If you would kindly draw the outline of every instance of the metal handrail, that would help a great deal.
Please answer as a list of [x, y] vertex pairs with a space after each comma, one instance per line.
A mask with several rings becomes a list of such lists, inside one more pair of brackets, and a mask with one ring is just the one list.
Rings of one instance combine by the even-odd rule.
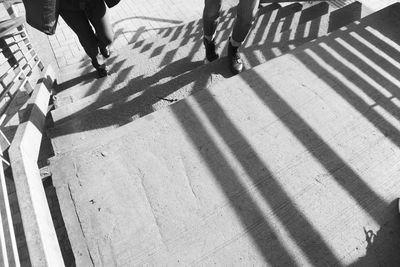
[[[10, 15], [11, 19], [0, 22], [0, 40], [2, 44], [0, 51], [4, 56], [5, 61], [0, 64], [4, 72], [0, 74], [0, 100], [2, 104], [0, 116], [0, 125], [3, 125], [7, 119], [8, 110], [18, 93], [24, 90], [30, 93], [32, 90], [31, 79], [35, 70], [43, 71], [43, 64], [31, 44], [27, 33], [24, 26], [25, 21], [22, 17], [18, 17], [13, 6], [14, 3], [20, 3], [20, 0], [0, 0], [0, 7], [2, 3]], [[20, 262], [11, 214], [10, 204], [9, 206], [7, 189], [5, 185], [5, 176], [3, 170], [3, 163], [7, 169], [10, 163], [9, 159], [1, 154], [8, 147], [3, 147], [0, 151], [0, 266], [20, 266]], [[6, 141], [5, 145], [9, 146], [14, 142], [10, 142], [0, 129], [0, 137]], [[37, 246], [28, 242], [29, 256], [31, 257], [32, 246]], [[26, 212], [21, 209], [21, 216], [26, 217]], [[20, 189], [16, 188], [19, 202], [20, 195], [18, 192]], [[15, 169], [11, 166], [13, 173]], [[24, 191], [24, 188], [20, 190]]]
[[[1, 231], [0, 236], [1, 242], [1, 249], [0, 266], [20, 266], [19, 257], [12, 219], [5, 177], [3, 167], [3, 165], [0, 161], [0, 218], [1, 220], [0, 225]], [[2, 160], [4, 160], [1, 149], [0, 150], [0, 155]]]
[[0, 22], [0, 38], [2, 38], [5, 36], [6, 36], [12, 32], [19, 27], [23, 26], [24, 20], [22, 17], [18, 17], [3, 21]]
[[[33, 57], [37, 56], [36, 52], [35, 51], [30, 43], [27, 43], [26, 45], [28, 49], [25, 51], [29, 53], [32, 52], [34, 53]], [[25, 56], [25, 54], [20, 50], [18, 50], [11, 53], [10, 56], [15, 57], [17, 53], [20, 53]], [[13, 67], [18, 65], [22, 60], [20, 59], [18, 59], [17, 62], [12, 65], [12, 67], [10, 64], [10, 69], [7, 71], [9, 71], [14, 68]], [[9, 59], [6, 58], [5, 61], [1, 62], [0, 65], [1, 67], [4, 63], [5, 64], [9, 63]], [[4, 74], [0, 76], [0, 80], [1, 80], [6, 76], [7, 72], [4, 73]], [[22, 59], [26, 58], [27, 57], [22, 57]], [[1, 53], [2, 53], [1, 49], [0, 52]]]
[[[29, 37], [23, 37], [22, 39], [15, 41], [11, 43], [6, 44], [10, 47], [14, 45], [18, 45], [19, 43], [24, 42], [30, 39], [27, 38]], [[13, 34], [9, 35], [11, 34], [7, 35], [1, 38], [11, 38], [17, 36]], [[4, 51], [2, 50], [4, 49], [0, 50], [0, 52]]]
[[6, 34], [1, 37], [4, 38], [8, 38], [18, 35], [22, 35], [20, 36], [25, 37], [26, 34], [25, 31], [22, 30], [22, 31], [13, 32], [12, 34]]

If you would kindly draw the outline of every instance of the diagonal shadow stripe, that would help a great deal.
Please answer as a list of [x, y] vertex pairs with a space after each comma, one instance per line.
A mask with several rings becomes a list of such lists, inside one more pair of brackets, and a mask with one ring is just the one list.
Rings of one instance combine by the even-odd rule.
[[[213, 157], [211, 158], [205, 149], [198, 152], [211, 172], [212, 172], [218, 184], [231, 204], [237, 216], [252, 239], [257, 246], [258, 250], [267, 262], [273, 266], [278, 266], [282, 265], [282, 259], [284, 259], [287, 265], [285, 266], [297, 266], [296, 262], [291, 256], [282, 243], [276, 238], [270, 239], [270, 235], [275, 236], [273, 229], [242, 183], [239, 178], [222, 153], [218, 149], [216, 144], [202, 124], [197, 122], [195, 130], [192, 124], [185, 123], [186, 116], [196, 121], [200, 121], [191, 107], [185, 102], [181, 102], [180, 105], [183, 105], [185, 112], [184, 114], [179, 110], [172, 108], [175, 116], [181, 123], [182, 128], [186, 130], [187, 135], [196, 147], [200, 147], [207, 145], [213, 152]], [[238, 197], [231, 194], [229, 188], [235, 188], [241, 192], [240, 200], [238, 203]], [[274, 252], [270, 252], [266, 249], [273, 243]], [[261, 231], [255, 231], [256, 225], [261, 225]], [[247, 212], [251, 209], [251, 213]], [[270, 242], [265, 241], [270, 240]]]
[[[325, 60], [329, 62], [329, 64], [345, 77], [356, 84], [363, 92], [384, 109], [398, 120], [400, 120], [400, 108], [393, 101], [383, 94], [382, 90], [386, 91], [386, 95], [392, 87], [391, 91], [398, 95], [398, 92], [392, 89], [398, 87], [386, 78], [379, 72], [357, 56], [349, 51], [348, 49], [336, 42], [331, 42], [329, 47], [319, 47], [312, 50], [318, 54], [325, 54]], [[379, 91], [376, 87], [382, 86], [379, 84], [385, 84], [386, 86]], [[340, 51], [340, 55], [337, 51]]]
[[[335, 180], [372, 218], [381, 223], [382, 219], [377, 212], [372, 209], [371, 205], [382, 207], [386, 207], [387, 203], [370, 188], [362, 179], [306, 122], [306, 121], [297, 114], [284, 99], [279, 96], [265, 80], [264, 78], [254, 71], [250, 71], [241, 76], [250, 86], [253, 84], [259, 84], [268, 94], [262, 93], [258, 90], [253, 90], [257, 95], [274, 114], [281, 119], [281, 120], [299, 141], [308, 149], [315, 159], [319, 161], [326, 170], [330, 172], [332, 176]], [[320, 154], [312, 148], [314, 143], [319, 143], [321, 148], [326, 152]], [[281, 113], [282, 107], [292, 111], [288, 117]], [[352, 180], [352, 186], [346, 181]], [[342, 167], [338, 171], [338, 165]], [[368, 201], [364, 198], [368, 195]]]
[[395, 144], [400, 147], [400, 134], [399, 130], [395, 127], [380, 114], [375, 110], [354, 92], [348, 88], [346, 84], [340, 79], [338, 77], [332, 76], [330, 72], [316, 59], [316, 54], [309, 52], [309, 55], [303, 55], [298, 59], [306, 64], [308, 68], [314, 72], [319, 74], [322, 79], [337, 93], [357, 110], [388, 138]]
[[[311, 263], [316, 266], [320, 265], [321, 261], [328, 265], [336, 264], [340, 267], [340, 260], [334, 255], [329, 246], [311, 223], [307, 219], [305, 215], [299, 210], [296, 207], [283, 188], [281, 187], [272, 173], [257, 153], [246, 140], [246, 139], [239, 131], [210, 93], [209, 91], [202, 91], [201, 96], [201, 101], [197, 100], [199, 95], [193, 95], [205, 114], [216, 130], [223, 139], [237, 160], [242, 166], [246, 173], [250, 178], [253, 184], [261, 194], [264, 199], [273, 209], [274, 215], [278, 217], [284, 226]], [[291, 218], [296, 218], [296, 223], [288, 223], [288, 216]], [[210, 105], [214, 108], [211, 113], [207, 108]], [[175, 116], [181, 117], [184, 116], [175, 111]], [[279, 202], [285, 204], [277, 205], [277, 195], [279, 198]], [[230, 144], [232, 140], [237, 140], [234, 145]], [[193, 131], [193, 129], [187, 129], [187, 131]], [[242, 149], [246, 148], [246, 154]], [[250, 79], [255, 77], [246, 76]], [[262, 177], [259, 171], [262, 170]], [[248, 163], [250, 157], [251, 164]]]

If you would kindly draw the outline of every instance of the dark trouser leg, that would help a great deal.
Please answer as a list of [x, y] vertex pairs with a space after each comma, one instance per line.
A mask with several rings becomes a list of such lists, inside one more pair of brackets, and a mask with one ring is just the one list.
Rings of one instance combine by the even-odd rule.
[[252, 25], [253, 20], [256, 15], [258, 8], [259, 4], [259, 0], [240, 0], [240, 1], [237, 8], [237, 15], [235, 23], [232, 34], [232, 39], [237, 42], [242, 43], [245, 39]]
[[78, 37], [79, 40], [87, 55], [92, 59], [96, 57], [98, 53], [98, 41], [96, 36], [91, 27], [87, 17], [84, 11], [79, 11], [61, 10], [60, 13], [61, 16], [67, 24], [75, 33]]
[[205, 0], [205, 6], [203, 12], [203, 31], [205, 36], [212, 37], [214, 34], [216, 30], [217, 25], [219, 16], [220, 15], [221, 3], [222, 0]]
[[106, 6], [103, 0], [93, 0], [86, 9], [86, 13], [88, 18], [93, 26], [96, 32], [97, 37], [99, 46], [103, 48], [111, 44], [114, 36]]

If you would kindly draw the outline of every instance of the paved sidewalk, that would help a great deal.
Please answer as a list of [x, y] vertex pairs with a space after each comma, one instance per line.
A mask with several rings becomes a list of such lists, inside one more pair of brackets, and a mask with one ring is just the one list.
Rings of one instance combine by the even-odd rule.
[[[186, 21], [201, 17], [204, 4], [204, 0], [154, 0], [150, 1], [144, 0], [138, 0], [132, 1], [126, 0], [122, 0], [120, 4], [110, 10], [110, 14], [115, 34], [115, 39], [113, 45], [114, 49], [118, 49], [130, 43], [147, 38], [157, 33], [160, 28], [169, 27], [180, 24]], [[48, 37], [58, 64], [60, 68], [73, 64], [80, 61], [86, 57], [85, 53], [76, 36], [60, 17], [60, 19], [56, 34]], [[384, 0], [380, 1], [370, 0], [360, 0], [365, 4], [375, 10], [394, 2], [396, 0]], [[223, 9], [228, 8], [237, 4], [238, 0], [223, 0]], [[334, 1], [342, 4], [348, 2], [348, 0], [338, 0]], [[23, 9], [19, 8], [22, 13]]]
[[[111, 18], [115, 35], [115, 40], [113, 44], [114, 49], [120, 48], [128, 44], [148, 37], [157, 34], [157, 30], [161, 28], [174, 26], [182, 23], [186, 21], [201, 17], [204, 0], [154, 0], [150, 1], [146, 0], [138, 0], [132, 1], [126, 0], [122, 0], [120, 4], [110, 10]], [[85, 58], [85, 54], [76, 36], [61, 18], [59, 24], [56, 34], [49, 37], [54, 53], [56, 56], [59, 67], [63, 67], [77, 62]], [[223, 0], [223, 9], [228, 8], [236, 4], [238, 0]]]
[[[150, 1], [144, 0], [136, 0], [134, 1], [124, 0], [118, 5], [110, 10], [111, 18], [115, 35], [115, 40], [113, 44], [115, 50], [135, 41], [147, 38], [157, 33], [160, 28], [169, 27], [179, 24], [192, 19], [201, 17], [204, 0], [154, 0]], [[60, 68], [73, 64], [80, 61], [86, 57], [77, 37], [61, 18], [60, 19], [56, 34], [48, 37]], [[383, 0], [379, 1], [373, 0], [359, 0], [364, 4], [374, 10], [376, 10], [396, 1], [394, 0]], [[223, 9], [228, 8], [237, 4], [238, 0], [223, 0]], [[331, 2], [345, 3], [349, 2], [349, 0], [337, 0]], [[19, 12], [23, 13], [23, 8], [18, 8]]]
[[[115, 34], [115, 39], [113, 45], [114, 49], [117, 49], [139, 40], [147, 38], [157, 33], [160, 28], [169, 27], [182, 23], [186, 21], [201, 17], [204, 4], [204, 0], [150, 0], [137, 0], [133, 1], [127, 0], [122, 0], [120, 4], [110, 10], [110, 14]], [[86, 57], [77, 37], [61, 18], [59, 24], [56, 34], [48, 37], [60, 68], [80, 61]], [[375, 10], [394, 2], [396, 0], [360, 0], [365, 4]], [[228, 8], [237, 4], [238, 0], [223, 0], [223, 9]], [[352, 1], [345, 0], [335, 0], [341, 4]]]

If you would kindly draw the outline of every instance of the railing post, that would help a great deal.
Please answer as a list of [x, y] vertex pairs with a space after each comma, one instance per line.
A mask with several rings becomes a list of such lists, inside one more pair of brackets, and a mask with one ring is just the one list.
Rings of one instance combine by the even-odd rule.
[[6, 1], [4, 2], [3, 3], [3, 4], [5, 8], [7, 11], [7, 12], [11, 18], [15, 18], [18, 17], [18, 12], [14, 5], [13, 5], [12, 1]]
[[[14, 266], [19, 267], [20, 265], [19, 257], [13, 224], [7, 188], [6, 183], [6, 179], [4, 173], [3, 164], [4, 163], [0, 162], [0, 219], [1, 231], [0, 236], [2, 255], [0, 265], [3, 266]], [[1, 149], [0, 147], [0, 154], [2, 157]]]
[[[15, 18], [19, 17], [19, 14], [17, 9], [14, 4], [15, 4], [15, 1], [4, 1], [3, 4], [8, 13], [11, 18]], [[28, 81], [25, 86], [25, 90], [29, 93], [31, 93], [34, 89], [32, 85], [29, 80]], [[18, 31], [22, 31], [25, 36], [22, 37], [27, 37], [28, 35], [26, 30], [24, 26], [22, 25], [17, 28]], [[42, 63], [37, 55], [35, 55], [35, 61], [39, 61], [39, 66], [42, 71], [44, 67]], [[27, 46], [27, 47], [31, 46], [30, 41], [26, 40], [24, 41]], [[28, 79], [27, 78], [26, 74], [22, 71], [23, 75], [22, 73], [24, 79]], [[18, 44], [17, 44], [20, 49], [22, 53], [23, 50], [21, 48], [19, 42]], [[25, 53], [23, 57], [26, 57]]]

